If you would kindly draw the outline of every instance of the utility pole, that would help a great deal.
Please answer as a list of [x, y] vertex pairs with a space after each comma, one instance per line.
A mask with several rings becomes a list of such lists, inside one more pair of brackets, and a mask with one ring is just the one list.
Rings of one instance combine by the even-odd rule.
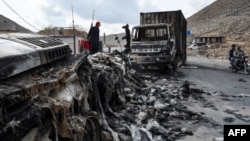
[[74, 44], [74, 54], [76, 54], [76, 47], [75, 36], [75, 32], [74, 21], [73, 8], [73, 4], [72, 7], [72, 16], [73, 30], [73, 38], [74, 42], [73, 40]]
[[92, 20], [91, 27], [93, 27], [94, 15], [95, 11], [93, 9]]

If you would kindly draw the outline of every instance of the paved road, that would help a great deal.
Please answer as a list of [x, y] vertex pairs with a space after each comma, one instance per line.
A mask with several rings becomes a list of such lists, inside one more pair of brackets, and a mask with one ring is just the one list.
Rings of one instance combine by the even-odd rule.
[[203, 95], [206, 99], [205, 106], [203, 101], [199, 101], [191, 98], [189, 100], [186, 104], [189, 109], [199, 112], [203, 112], [206, 117], [211, 121], [216, 123], [221, 126], [219, 127], [208, 125], [189, 125], [189, 129], [191, 126], [194, 133], [194, 136], [189, 136], [179, 141], [186, 141], [190, 140], [195, 141], [212, 141], [216, 139], [220, 140], [223, 136], [223, 125], [228, 124], [250, 124], [250, 76], [242, 73], [234, 73], [229, 69], [229, 65], [228, 61], [216, 61], [211, 59], [201, 58], [189, 57], [187, 61], [187, 66], [179, 69], [179, 72], [183, 73], [185, 77], [182, 78], [189, 81], [192, 84], [190, 88], [199, 88], [205, 91], [210, 92], [211, 95]]
[[[185, 75], [186, 79], [193, 81], [197, 84], [197, 86], [204, 89], [208, 91], [214, 92], [219, 91], [223, 93], [232, 95], [245, 94], [250, 94], [250, 75], [246, 75], [242, 72], [234, 73], [229, 69], [229, 62], [227, 61], [222, 61], [203, 58], [188, 57], [187, 64], [190, 68], [191, 65], [191, 69], [187, 69], [188, 67], [181, 68], [181, 70]], [[197, 67], [196, 69], [192, 69], [192, 65]]]

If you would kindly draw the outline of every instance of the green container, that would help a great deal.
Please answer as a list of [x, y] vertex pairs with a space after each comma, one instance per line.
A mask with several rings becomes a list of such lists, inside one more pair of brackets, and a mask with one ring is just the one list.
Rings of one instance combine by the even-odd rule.
[[99, 46], [98, 50], [99, 52], [103, 52], [103, 46], [102, 41], [99, 41]]

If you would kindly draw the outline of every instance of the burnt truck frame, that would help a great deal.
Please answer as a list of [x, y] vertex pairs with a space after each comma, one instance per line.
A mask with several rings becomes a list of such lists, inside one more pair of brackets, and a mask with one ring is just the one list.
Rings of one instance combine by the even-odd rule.
[[7, 33], [5, 34], [0, 34], [0, 80], [11, 77], [12, 76], [34, 68], [43, 65], [48, 64], [54, 61], [58, 60], [62, 58], [70, 55], [72, 51], [71, 50], [68, 44], [61, 41], [61, 40], [41, 35], [28, 33]]
[[187, 23], [185, 18], [183, 15], [181, 10], [176, 11], [154, 12], [144, 13], [140, 13], [140, 25], [132, 27], [132, 37], [131, 52], [130, 59], [132, 64], [137, 65], [141, 64], [144, 66], [152, 65], [156, 65], [160, 67], [170, 65], [174, 68], [181, 65], [181, 64], [185, 64], [186, 58], [186, 37]]

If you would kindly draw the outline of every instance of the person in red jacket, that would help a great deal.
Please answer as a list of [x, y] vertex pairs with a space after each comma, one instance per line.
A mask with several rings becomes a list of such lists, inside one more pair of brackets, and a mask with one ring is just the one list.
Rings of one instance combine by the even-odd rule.
[[90, 45], [90, 54], [94, 54], [98, 52], [99, 46], [99, 28], [101, 24], [99, 21], [97, 21], [94, 27], [91, 27], [87, 37], [88, 41], [89, 39]]

